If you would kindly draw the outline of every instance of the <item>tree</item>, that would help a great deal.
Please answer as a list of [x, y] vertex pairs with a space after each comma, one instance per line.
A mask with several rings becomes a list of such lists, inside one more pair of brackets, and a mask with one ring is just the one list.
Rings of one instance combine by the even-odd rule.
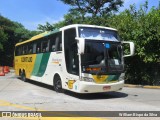
[[45, 25], [38, 24], [38, 28], [36, 29], [40, 29], [39, 30], [44, 32], [45, 31], [51, 31], [55, 29], [55, 27], [49, 23], [47, 21]]
[[70, 9], [70, 11], [75, 10], [80, 12], [83, 18], [85, 18], [83, 17], [87, 14], [91, 14], [93, 16], [91, 17], [99, 16], [103, 16], [103, 15], [111, 13], [113, 11], [118, 11], [119, 7], [121, 7], [123, 4], [123, 0], [59, 0], [62, 1], [64, 3], [69, 5], [73, 7], [73, 8]]
[[[52, 25], [55, 28], [59, 28], [70, 24], [74, 24], [78, 23], [83, 24], [91, 24], [111, 27], [117, 29], [119, 33], [121, 40], [129, 41], [133, 41], [134, 42], [136, 47], [135, 56], [131, 57], [125, 58], [125, 66], [126, 70], [125, 70], [127, 83], [137, 84], [141, 84], [160, 85], [159, 77], [157, 77], [160, 73], [160, 19], [160, 10], [158, 5], [158, 8], [153, 7], [151, 10], [148, 10], [148, 1], [146, 1], [144, 5], [141, 5], [140, 9], [136, 9], [135, 5], [131, 5], [129, 9], [127, 9], [122, 12], [118, 14], [113, 14], [115, 13], [110, 12], [107, 14], [100, 14], [103, 12], [97, 12], [99, 13], [93, 12], [92, 16], [88, 15], [87, 8], [83, 7], [87, 7], [92, 0], [88, 1], [89, 0], [60, 0], [63, 1], [63, 2], [72, 6], [72, 8], [69, 12], [69, 13], [64, 16], [64, 20]], [[81, 15], [82, 12], [82, 15], [86, 15], [84, 19]], [[82, 9], [80, 11], [76, 10], [78, 9]]]
[[41, 30], [42, 31], [51, 31], [70, 24], [87, 24], [104, 25], [106, 21], [105, 19], [109, 16], [112, 15], [113, 11], [118, 11], [119, 7], [121, 7], [123, 4], [123, 0], [59, 0], [66, 4], [70, 5], [72, 7], [66, 15], [64, 15], [64, 20], [57, 23], [51, 24], [47, 22], [46, 23], [45, 25], [39, 25], [37, 29]]
[[8, 39], [6, 34], [4, 32], [2, 28], [0, 28], [0, 51], [3, 51], [3, 46], [4, 42]]
[[13, 65], [14, 49], [16, 43], [22, 41], [26, 40], [37, 34], [39, 32], [34, 31], [30, 31], [26, 29], [25, 29], [23, 25], [17, 22], [12, 21], [0, 15], [0, 57], [1, 55], [0, 61], [0, 65], [7, 65], [11, 66]]
[[106, 23], [110, 26], [118, 29], [121, 39], [122, 40], [134, 41], [136, 47], [135, 56], [126, 58], [125, 60], [126, 68], [126, 77], [127, 83], [137, 84], [141, 84], [160, 85], [158, 74], [160, 74], [160, 66], [159, 61], [160, 63], [160, 10], [157, 9], [153, 7], [152, 9], [148, 11], [148, 3], [146, 0], [146, 3], [139, 8], [141, 9], [136, 9], [135, 5], [131, 5], [130, 8], [121, 13], [117, 15], [114, 15], [107, 19], [106, 18]]

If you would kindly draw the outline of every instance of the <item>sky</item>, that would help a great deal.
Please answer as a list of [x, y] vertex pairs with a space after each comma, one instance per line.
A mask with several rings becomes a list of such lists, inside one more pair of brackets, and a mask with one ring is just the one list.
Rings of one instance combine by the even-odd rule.
[[[63, 3], [59, 0], [0, 0], [0, 15], [1, 15], [13, 21], [15, 21], [21, 23], [26, 28], [30, 30], [36, 30], [39, 23], [40, 24], [44, 25], [47, 21], [48, 22], [52, 24], [57, 22], [63, 20], [63, 16], [67, 13], [70, 7], [70, 6]], [[124, 0], [124, 4], [123, 7], [120, 8], [120, 11], [122, 11], [129, 7], [130, 5], [136, 3], [134, 4], [138, 7], [137, 8], [141, 5], [144, 4], [146, 0]], [[159, 0], [148, 0], [149, 6], [149, 10], [152, 6], [156, 6], [157, 7], [159, 3]]]

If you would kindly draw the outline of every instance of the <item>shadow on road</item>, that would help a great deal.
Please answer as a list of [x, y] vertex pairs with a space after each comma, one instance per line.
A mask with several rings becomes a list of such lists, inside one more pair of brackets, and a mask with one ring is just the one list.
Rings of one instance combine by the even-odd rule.
[[[42, 83], [35, 81], [31, 80], [27, 80], [27, 84], [28, 83], [41, 87], [46, 88], [52, 90], [54, 90], [53, 86]], [[19, 80], [21, 80], [20, 77]]]
[[99, 93], [95, 93], [81, 94], [76, 93], [68, 91], [65, 91], [66, 96], [67, 95], [81, 99], [89, 100], [102, 99], [108, 99], [119, 98], [123, 98], [128, 96], [128, 94], [120, 92], [113, 92]]

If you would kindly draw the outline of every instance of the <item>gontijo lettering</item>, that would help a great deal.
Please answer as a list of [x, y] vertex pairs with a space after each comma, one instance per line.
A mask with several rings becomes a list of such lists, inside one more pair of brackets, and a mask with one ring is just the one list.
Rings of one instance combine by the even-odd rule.
[[21, 60], [21, 62], [32, 62], [32, 57], [22, 57]]

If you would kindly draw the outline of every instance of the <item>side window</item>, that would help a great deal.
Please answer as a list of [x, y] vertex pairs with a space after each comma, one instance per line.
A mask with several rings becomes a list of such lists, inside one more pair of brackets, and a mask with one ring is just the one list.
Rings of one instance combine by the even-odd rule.
[[52, 52], [55, 52], [56, 47], [55, 40], [55, 35], [51, 35], [53, 36], [49, 36], [50, 44], [50, 50], [48, 51]]
[[36, 53], [40, 53], [41, 51], [41, 42], [39, 41], [37, 41], [36, 49]]
[[42, 43], [42, 52], [49, 52], [49, 41], [47, 40], [43, 40]]
[[20, 47], [18, 46], [16, 46], [15, 49], [15, 56], [21, 55], [19, 53], [19, 51]]
[[52, 52], [58, 51], [62, 51], [62, 37], [60, 36], [62, 36], [61, 32], [59, 33], [57, 33], [49, 36], [48, 38], [50, 42], [49, 44], [50, 48], [49, 51]]
[[56, 47], [55, 42], [55, 40], [52, 40], [50, 43], [50, 50], [51, 52], [55, 52]]
[[22, 55], [23, 55], [27, 54], [27, 50], [28, 48], [26, 44], [25, 43], [22, 47]]
[[33, 52], [33, 43], [29, 43], [28, 48], [28, 54], [32, 54]]
[[61, 38], [62, 34], [63, 33], [59, 33], [56, 35], [55, 42], [56, 47], [55, 50], [58, 51], [62, 51], [62, 36]]
[[24, 44], [22, 47], [22, 55], [26, 54], [25, 53], [24, 49], [25, 51], [24, 46]]
[[36, 48], [37, 44], [35, 42], [33, 45], [33, 51], [34, 55], [36, 52]]
[[18, 55], [22, 55], [22, 46], [20, 46], [18, 50]]
[[27, 54], [28, 49], [28, 45], [26, 43], [24, 46], [24, 54]]
[[50, 40], [48, 38], [47, 43], [46, 52], [50, 52], [49, 51]]

